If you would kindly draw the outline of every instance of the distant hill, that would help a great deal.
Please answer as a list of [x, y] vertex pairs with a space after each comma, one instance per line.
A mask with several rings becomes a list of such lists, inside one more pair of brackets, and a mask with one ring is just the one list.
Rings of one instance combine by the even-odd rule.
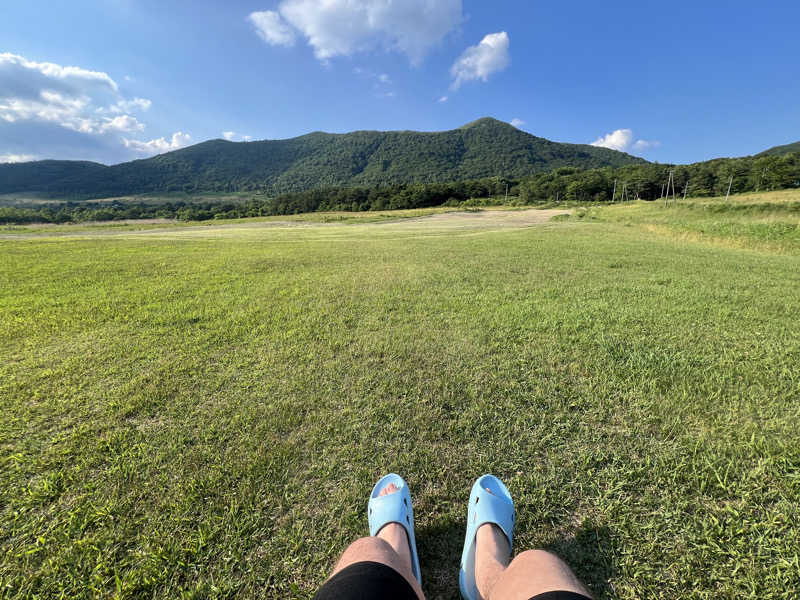
[[783, 145], [773, 147], [758, 154], [757, 156], [772, 155], [776, 155], [794, 153], [800, 153], [800, 141], [794, 143]]
[[558, 143], [526, 133], [506, 123], [490, 118], [483, 118], [455, 130], [440, 132], [389, 131], [359, 131], [345, 134], [313, 133], [292, 139], [249, 142], [209, 141], [146, 159], [108, 166], [85, 162], [43, 161], [0, 166], [0, 193], [35, 192], [64, 197], [99, 198], [133, 194], [166, 192], [261, 191], [270, 194], [300, 191], [326, 186], [365, 186], [383, 184], [458, 181], [499, 175], [518, 178], [565, 166], [588, 168], [646, 163], [642, 159], [614, 150], [586, 145]]
[[98, 163], [83, 161], [53, 160], [44, 160], [40, 161], [8, 164], [0, 164], [0, 193], [5, 193], [23, 191], [44, 191], [46, 185], [60, 181], [69, 181], [73, 179], [100, 177], [109, 167]]

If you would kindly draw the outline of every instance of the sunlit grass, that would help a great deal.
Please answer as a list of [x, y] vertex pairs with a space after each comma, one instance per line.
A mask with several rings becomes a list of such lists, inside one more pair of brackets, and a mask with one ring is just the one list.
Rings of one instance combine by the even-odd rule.
[[777, 192], [744, 194], [732, 197], [726, 202], [724, 198], [679, 200], [675, 202], [638, 202], [599, 207], [581, 207], [575, 211], [573, 218], [613, 222], [644, 228], [652, 232], [672, 235], [685, 240], [702, 241], [737, 247], [791, 252], [800, 251], [800, 190], [790, 190]]
[[[770, 246], [748, 233], [705, 234], [705, 213], [680, 206], [662, 220], [663, 207], [637, 205], [602, 209], [578, 220], [519, 229], [415, 220], [270, 226], [250, 221], [127, 232], [0, 239], [0, 591], [7, 598], [310, 597], [348, 542], [367, 533], [365, 503], [374, 480], [391, 469], [405, 475], [413, 489], [425, 592], [432, 598], [458, 598], [457, 574], [469, 489], [475, 476], [490, 471], [507, 481], [518, 507], [516, 549], [543, 546], [561, 553], [599, 598], [791, 598], [797, 596], [800, 507], [800, 253], [792, 241]], [[715, 224], [749, 222], [731, 212], [711, 216]], [[678, 220], [699, 237], [681, 239]], [[744, 249], [718, 243], [743, 238]]]

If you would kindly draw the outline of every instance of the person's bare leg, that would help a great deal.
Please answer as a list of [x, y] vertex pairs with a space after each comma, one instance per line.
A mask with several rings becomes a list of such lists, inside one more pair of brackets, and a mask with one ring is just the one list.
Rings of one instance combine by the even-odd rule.
[[511, 560], [511, 552], [507, 538], [497, 526], [490, 524], [485, 524], [478, 528], [476, 536], [475, 565], [475, 573], [476, 583], [479, 593], [484, 600], [489, 599], [489, 591], [493, 589], [500, 578], [506, 570]]
[[509, 542], [500, 528], [491, 524], [485, 524], [478, 528], [476, 539], [475, 574], [478, 591], [482, 600], [528, 600], [536, 595], [551, 591], [569, 591], [579, 593], [591, 598], [591, 595], [563, 561], [551, 553], [541, 550], [533, 550], [522, 552], [511, 562]]
[[[361, 538], [352, 543], [344, 552], [333, 570], [332, 576], [350, 565], [360, 562], [375, 562], [387, 565], [402, 575], [412, 586], [420, 600], [424, 600], [424, 595], [416, 578], [413, 574], [410, 548], [407, 534], [403, 526], [396, 523], [389, 523], [380, 529], [377, 536]], [[399, 491], [395, 485], [390, 483], [387, 487], [380, 491], [380, 495], [385, 495]]]

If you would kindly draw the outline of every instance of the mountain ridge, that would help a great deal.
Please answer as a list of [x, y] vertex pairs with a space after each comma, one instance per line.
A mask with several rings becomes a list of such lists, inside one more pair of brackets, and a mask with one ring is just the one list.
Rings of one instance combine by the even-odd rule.
[[775, 146], [763, 151], [755, 156], [775, 155], [786, 154], [800, 152], [800, 141], [797, 142]]
[[490, 117], [484, 117], [456, 129], [438, 132], [360, 130], [346, 133], [311, 132], [294, 138], [243, 142], [214, 139], [152, 157], [109, 166], [83, 161], [42, 161], [0, 166], [0, 193], [35, 192], [53, 196], [97, 198], [147, 193], [181, 192], [248, 191], [275, 194], [332, 186], [348, 186], [457, 181], [493, 176], [522, 177], [562, 167], [588, 168], [647, 163], [643, 159], [613, 150], [588, 145], [559, 143], [535, 136]]

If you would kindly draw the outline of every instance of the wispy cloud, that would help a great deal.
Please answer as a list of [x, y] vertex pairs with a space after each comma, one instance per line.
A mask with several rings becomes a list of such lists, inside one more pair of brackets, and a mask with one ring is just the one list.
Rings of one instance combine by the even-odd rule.
[[170, 140], [163, 137], [147, 141], [132, 140], [124, 138], [124, 145], [142, 154], [152, 155], [178, 149], [187, 145], [191, 139], [190, 135], [179, 131], [173, 134]]
[[452, 89], [456, 90], [464, 83], [471, 81], [480, 80], [486, 82], [491, 75], [507, 68], [510, 64], [511, 60], [509, 51], [510, 41], [508, 34], [504, 31], [486, 35], [478, 45], [467, 48], [451, 67], [451, 74], [453, 78]]
[[521, 119], [517, 118], [513, 118], [510, 123], [513, 127], [520, 128], [525, 125], [525, 121]]
[[639, 152], [644, 152], [653, 148], [657, 148], [661, 145], [660, 141], [654, 140], [637, 140], [633, 145], [633, 150]]
[[10, 153], [6, 154], [0, 154], [0, 163], [17, 163], [33, 161], [37, 158], [36, 155], [30, 154], [13, 154]]
[[84, 88], [82, 84], [91, 84], [107, 88], [114, 93], [118, 91], [118, 84], [105, 72], [95, 71], [75, 66], [63, 66], [55, 63], [31, 61], [21, 56], [7, 53], [0, 53], [0, 66], [5, 76], [17, 74], [27, 71], [30, 77], [34, 73], [40, 76], [39, 80], [48, 80], [52, 82], [61, 82], [65, 87], [73, 88], [77, 85]]
[[225, 131], [221, 133], [225, 140], [232, 141], [237, 141], [236, 139], [238, 136], [238, 141], [251, 141], [253, 136], [240, 134], [234, 131]]
[[375, 72], [369, 69], [361, 67], [354, 67], [353, 73], [362, 78], [372, 81], [372, 85], [375, 96], [379, 98], [392, 98], [396, 96], [396, 92], [392, 88], [392, 79], [388, 74]]
[[141, 111], [147, 111], [152, 106], [152, 102], [148, 99], [136, 97], [130, 100], [121, 100], [107, 107], [99, 107], [97, 110], [98, 113], [113, 113], [117, 114], [122, 113], [127, 113]]
[[449, 99], [447, 95], [440, 97], [438, 101], [440, 103], [446, 103]]
[[267, 43], [274, 46], [281, 46], [292, 47], [295, 43], [295, 33], [283, 19], [280, 14], [274, 11], [259, 11], [251, 13], [247, 19], [252, 23], [258, 35]]

